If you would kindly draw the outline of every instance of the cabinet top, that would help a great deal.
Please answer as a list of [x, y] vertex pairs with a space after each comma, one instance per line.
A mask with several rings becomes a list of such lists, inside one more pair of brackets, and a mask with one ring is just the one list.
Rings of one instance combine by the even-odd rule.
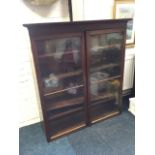
[[27, 27], [31, 38], [36, 38], [46, 36], [44, 37], [50, 36], [55, 34], [76, 33], [80, 33], [88, 31], [100, 30], [107, 29], [120, 29], [126, 31], [127, 26], [127, 22], [133, 19], [129, 18], [131, 19], [120, 19], [102, 20], [84, 21], [65, 22], [61, 22], [45, 23], [38, 23], [24, 24], [23, 26]]
[[126, 24], [129, 20], [132, 20], [132, 18], [128, 18], [124, 19], [114, 19], [98, 20], [93, 20], [83, 21], [79, 21], [67, 22], [69, 21], [65, 22], [49, 22], [45, 23], [47, 22], [43, 23], [33, 23], [23, 24], [23, 26], [29, 28], [27, 29], [31, 28], [48, 27], [54, 26], [67, 25], [65, 26], [70, 25], [81, 25], [94, 24], [92, 25], [97, 24], [95, 25], [100, 24], [120, 24], [118, 23], [122, 24], [120, 23], [124, 24], [122, 23]]

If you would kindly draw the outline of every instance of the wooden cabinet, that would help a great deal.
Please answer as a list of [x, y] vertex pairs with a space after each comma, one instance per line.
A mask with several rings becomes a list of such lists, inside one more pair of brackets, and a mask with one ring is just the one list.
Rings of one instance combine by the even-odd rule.
[[23, 24], [28, 28], [30, 37], [38, 84], [44, 121], [45, 132], [48, 140], [49, 141], [79, 129], [90, 125], [101, 120], [115, 115], [121, 113], [122, 83], [123, 79], [124, 57], [125, 46], [126, 28], [127, 19], [122, 19], [120, 20], [88, 21], [80, 22], [51, 23]]

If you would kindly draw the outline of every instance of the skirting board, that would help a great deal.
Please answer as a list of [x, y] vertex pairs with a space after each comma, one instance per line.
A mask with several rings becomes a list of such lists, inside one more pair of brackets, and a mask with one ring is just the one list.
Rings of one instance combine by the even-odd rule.
[[30, 125], [36, 123], [40, 122], [42, 120], [38, 117], [34, 118], [33, 118], [29, 120], [22, 122], [19, 123], [19, 128]]
[[135, 98], [130, 98], [129, 101], [130, 101], [129, 104], [129, 109], [128, 109], [134, 116], [135, 114]]

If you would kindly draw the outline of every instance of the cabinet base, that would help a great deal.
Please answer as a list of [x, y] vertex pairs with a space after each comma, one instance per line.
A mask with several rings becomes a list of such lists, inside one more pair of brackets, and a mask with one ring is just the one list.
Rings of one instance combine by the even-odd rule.
[[101, 121], [104, 120], [109, 119], [107, 118], [113, 117], [121, 113], [119, 111], [115, 111], [117, 112], [114, 112], [101, 118], [97, 119], [93, 121], [92, 122], [92, 123], [96, 123]]
[[61, 137], [65, 136], [69, 134], [77, 131], [86, 127], [90, 127], [91, 125], [92, 124], [102, 121], [115, 116], [121, 113], [120, 111], [116, 111], [116, 112], [111, 113], [101, 118], [97, 119], [93, 121], [92, 122], [89, 126], [86, 126], [86, 124], [82, 124], [76, 127], [70, 128], [69, 130], [62, 132], [50, 137], [48, 140], [48, 142], [55, 140]]
[[71, 128], [68, 130], [57, 134], [53, 136], [51, 136], [49, 141], [52, 141], [56, 139], [66, 135], [74, 132], [87, 126], [84, 124], [81, 125], [76, 127]]

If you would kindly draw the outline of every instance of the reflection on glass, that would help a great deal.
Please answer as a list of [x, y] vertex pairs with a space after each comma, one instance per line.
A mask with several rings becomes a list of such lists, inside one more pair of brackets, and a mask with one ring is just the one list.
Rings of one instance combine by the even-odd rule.
[[[52, 134], [56, 134], [59, 131], [66, 130], [70, 128], [70, 127], [77, 126], [81, 124], [85, 124], [84, 109], [84, 87], [79, 87], [81, 88], [76, 89], [76, 94], [72, 92], [74, 92], [75, 91], [70, 89], [69, 89], [65, 91], [52, 95], [47, 98], [46, 99], [46, 108], [48, 117], [51, 122], [52, 128], [51, 127]], [[72, 91], [70, 92], [69, 90], [70, 90]], [[63, 124], [62, 122], [63, 120]], [[66, 123], [67, 121], [67, 125]], [[69, 126], [68, 124], [69, 122]]]
[[39, 55], [46, 54], [53, 54], [62, 56], [62, 55], [66, 50], [68, 48], [76, 49], [80, 50], [81, 42], [79, 37], [69, 37], [71, 38], [64, 37], [66, 38], [57, 38], [45, 40], [40, 40], [37, 42], [38, 52], [39, 50]]
[[91, 120], [94, 121], [103, 117], [113, 112], [117, 112], [119, 109], [120, 97], [119, 93], [120, 87], [120, 80], [118, 79], [113, 79], [115, 80], [110, 80], [99, 84], [97, 83], [93, 83], [91, 86]]
[[[82, 83], [83, 81], [82, 75], [81, 56], [81, 39], [78, 37], [74, 37], [70, 38], [63, 38], [46, 40], [38, 41], [38, 46], [39, 56], [40, 60], [41, 58], [40, 65], [41, 74], [45, 88], [57, 88], [62, 87], [60, 88], [72, 87], [76, 86]], [[72, 92], [76, 94], [76, 90], [73, 89]]]
[[121, 33], [105, 33], [107, 34], [103, 34], [91, 35], [90, 40], [90, 61], [91, 59], [90, 66], [90, 73], [89, 71], [90, 79], [90, 86], [91, 98], [92, 102], [97, 102], [100, 100], [102, 101], [106, 99], [115, 99], [115, 100], [118, 105], [119, 93], [120, 85], [120, 81], [116, 79], [119, 78], [120, 74], [120, 68], [121, 50], [122, 40], [123, 38]]
[[109, 93], [111, 93], [115, 98], [115, 104], [119, 104], [119, 97], [120, 85], [120, 81], [116, 79], [108, 83], [107, 88]]
[[91, 61], [91, 65], [97, 65], [109, 63], [118, 63], [120, 60], [120, 54], [122, 39], [122, 34], [120, 33], [109, 33], [111, 34], [97, 35], [93, 35], [92, 34], [90, 43]]
[[[110, 66], [105, 66], [104, 68], [104, 65], [102, 69], [102, 67], [98, 67], [94, 68], [96, 67], [90, 69], [90, 77], [94, 76], [95, 74], [99, 74], [103, 76], [105, 79], [105, 74], [107, 78], [108, 77], [112, 77], [120, 75], [120, 66], [118, 65], [110, 65], [112, 66], [108, 65]], [[95, 71], [96, 69], [96, 73]]]
[[119, 102], [119, 96], [120, 84], [120, 80], [116, 79], [115, 79], [113, 80], [112, 80], [100, 83], [94, 82], [96, 81], [91, 82], [91, 88], [90, 86], [91, 96], [91, 100], [94, 101], [92, 102], [101, 100], [103, 101], [105, 99], [115, 99], [115, 104], [118, 104]]
[[123, 37], [121, 33], [108, 33], [106, 34], [92, 35], [91, 38], [91, 44], [92, 46], [90, 47], [94, 47], [92, 48], [97, 50], [102, 49], [103, 49], [111, 45], [118, 45], [115, 47], [120, 48], [120, 45], [122, 42]]
[[[58, 106], [75, 105], [84, 101], [84, 87], [79, 87], [81, 88], [74, 88], [74, 90], [71, 88], [69, 88], [65, 91], [60, 92], [55, 94], [51, 96], [48, 97], [50, 98], [46, 98], [46, 102], [47, 102], [50, 107], [50, 105], [52, 106], [53, 104], [53, 108], [55, 106], [60, 107]], [[66, 104], [60, 104], [60, 102], [63, 103], [63, 102]], [[76, 94], [75, 92], [76, 90]]]
[[96, 72], [96, 73], [91, 74], [90, 78], [90, 82], [91, 86], [90, 85], [91, 90], [91, 94], [97, 96], [98, 94], [99, 86], [100, 88], [101, 84], [99, 84], [99, 81], [104, 79], [108, 77], [108, 74], [100, 72]]

